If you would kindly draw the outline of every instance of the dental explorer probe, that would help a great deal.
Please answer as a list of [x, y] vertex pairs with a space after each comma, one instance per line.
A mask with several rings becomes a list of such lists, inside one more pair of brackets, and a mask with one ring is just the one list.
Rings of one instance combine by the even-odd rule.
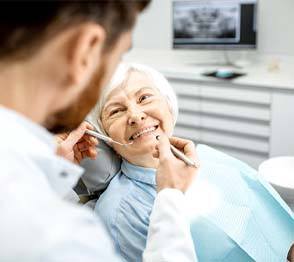
[[[198, 168], [198, 166], [195, 161], [194, 161], [186, 156], [178, 149], [172, 145], [170, 145], [171, 150], [172, 152], [176, 157], [180, 159], [184, 162], [189, 166], [191, 166], [197, 168]], [[158, 135], [157, 134], [156, 139], [159, 140], [160, 136]]]
[[113, 143], [115, 143], [122, 146], [127, 146], [133, 144], [133, 142], [132, 142], [125, 144], [118, 142], [107, 136], [101, 134], [95, 131], [90, 130], [86, 130], [85, 133], [92, 136], [102, 140], [106, 142]]
[[[195, 161], [192, 160], [186, 156], [182, 152], [172, 145], [170, 145], [171, 150], [174, 155], [185, 162], [188, 166], [192, 166], [198, 168], [198, 166]], [[125, 144], [118, 142], [112, 139], [111, 138], [94, 131], [90, 130], [86, 130], [85, 133], [89, 135], [93, 136], [106, 142], [115, 143], [122, 146], [127, 146], [133, 144], [133, 142], [132, 142]], [[159, 140], [160, 136], [158, 135], [157, 134], [156, 139]]]

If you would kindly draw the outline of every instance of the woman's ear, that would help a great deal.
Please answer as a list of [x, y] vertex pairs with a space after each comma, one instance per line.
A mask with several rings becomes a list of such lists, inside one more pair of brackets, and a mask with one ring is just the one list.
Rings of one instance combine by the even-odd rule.
[[91, 23], [88, 23], [77, 26], [72, 34], [68, 44], [68, 80], [70, 81], [69, 85], [72, 86], [78, 87], [82, 89], [85, 87], [91, 78], [92, 75], [100, 64], [103, 56], [102, 52], [105, 40], [106, 33], [102, 26], [95, 24]]

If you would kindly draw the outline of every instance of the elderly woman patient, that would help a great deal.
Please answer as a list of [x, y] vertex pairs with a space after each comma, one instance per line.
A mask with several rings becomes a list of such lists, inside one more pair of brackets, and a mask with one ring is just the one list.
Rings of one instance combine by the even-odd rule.
[[[141, 261], [147, 237], [149, 218], [156, 193], [156, 170], [158, 163], [156, 156], [157, 135], [166, 136], [172, 136], [178, 113], [177, 101], [173, 90], [165, 78], [158, 72], [146, 66], [135, 64], [121, 64], [110, 84], [101, 95], [101, 99], [92, 113], [96, 120], [96, 126], [99, 131], [122, 143], [134, 142], [128, 146], [112, 145], [114, 149], [122, 158], [121, 168], [97, 202], [95, 209], [107, 226], [115, 242], [117, 251], [128, 261]], [[196, 145], [201, 165], [198, 176], [186, 196], [189, 212], [187, 216], [190, 220], [191, 232], [198, 261], [286, 261], [288, 251], [294, 240], [294, 225], [293, 214], [276, 192], [265, 182], [257, 176], [256, 171], [240, 161], [205, 145]], [[171, 245], [177, 239], [170, 239]]]

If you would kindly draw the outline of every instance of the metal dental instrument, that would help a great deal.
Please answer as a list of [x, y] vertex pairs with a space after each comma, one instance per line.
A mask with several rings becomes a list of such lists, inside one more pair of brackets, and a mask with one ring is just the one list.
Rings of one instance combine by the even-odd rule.
[[[184, 161], [188, 166], [192, 166], [196, 168], [198, 168], [198, 166], [196, 162], [186, 156], [182, 152], [172, 145], [170, 145], [171, 150], [174, 155], [178, 158]], [[159, 140], [160, 136], [158, 135], [157, 134], [156, 139]]]
[[86, 130], [85, 133], [92, 136], [102, 140], [106, 142], [113, 143], [123, 146], [127, 146], [133, 144], [133, 142], [132, 142], [125, 144], [118, 142], [112, 139], [111, 138], [101, 134], [95, 131], [90, 130]]

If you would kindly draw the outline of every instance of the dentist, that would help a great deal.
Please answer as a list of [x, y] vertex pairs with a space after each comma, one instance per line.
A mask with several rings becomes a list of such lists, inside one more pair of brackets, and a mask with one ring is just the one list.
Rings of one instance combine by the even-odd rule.
[[[106, 85], [122, 56], [131, 46], [132, 30], [138, 14], [148, 5], [149, 0], [83, 1], [39, 1], [1, 2], [0, 15], [0, 117], [1, 121], [0, 138], [0, 186], [1, 190], [0, 207], [0, 261], [119, 261], [107, 232], [101, 222], [86, 208], [69, 203], [63, 199], [75, 184], [82, 173], [83, 169], [71, 162], [79, 163], [84, 157], [96, 157], [94, 147], [97, 142], [84, 134], [85, 130], [91, 127], [86, 124], [79, 125], [98, 99], [101, 87]], [[144, 254], [144, 261], [195, 261], [196, 257], [185, 215], [183, 194], [191, 183], [197, 172], [196, 168], [189, 167], [172, 155], [168, 139], [162, 137], [159, 146], [160, 166], [157, 173], [158, 193], [151, 216], [147, 245]], [[181, 140], [173, 142], [191, 158], [197, 159], [193, 143]], [[52, 133], [71, 132], [59, 138], [59, 145], [57, 148]]]

